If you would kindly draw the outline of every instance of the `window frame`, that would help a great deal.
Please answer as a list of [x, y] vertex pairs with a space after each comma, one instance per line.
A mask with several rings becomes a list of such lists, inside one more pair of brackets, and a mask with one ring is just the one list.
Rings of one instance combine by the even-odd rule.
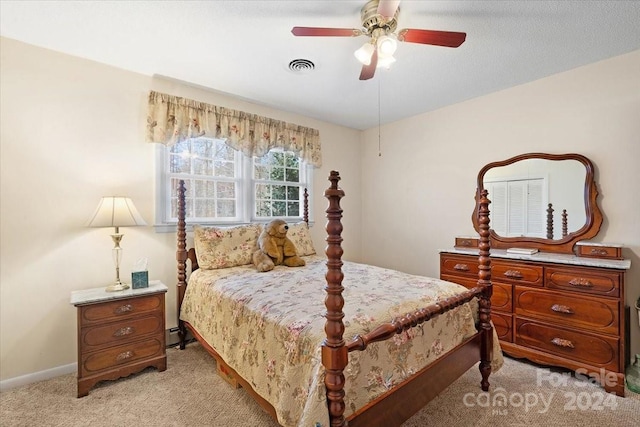
[[[255, 186], [257, 181], [253, 176], [253, 159], [239, 152], [236, 152], [236, 159], [239, 177], [237, 181], [238, 188], [236, 193], [238, 198], [237, 215], [234, 220], [221, 220], [217, 221], [203, 218], [187, 218], [186, 221], [188, 230], [195, 224], [206, 226], [231, 226], [252, 223], [265, 223], [275, 219], [283, 219], [288, 222], [298, 222], [303, 220], [304, 216], [303, 193], [300, 198], [300, 215], [295, 217], [256, 217], [256, 211]], [[156, 144], [155, 157], [155, 182], [156, 192], [155, 213], [155, 222], [154, 227], [157, 232], [175, 232], [177, 224], [177, 219], [170, 219], [171, 201], [171, 188], [170, 184], [171, 176], [169, 169], [169, 147], [163, 144]], [[313, 200], [312, 194], [313, 180], [313, 168], [298, 155], [301, 164], [299, 186], [302, 193], [306, 187], [308, 194], [308, 207], [309, 223], [312, 224]], [[282, 185], [288, 185], [285, 180]], [[185, 174], [191, 176], [195, 175]]]

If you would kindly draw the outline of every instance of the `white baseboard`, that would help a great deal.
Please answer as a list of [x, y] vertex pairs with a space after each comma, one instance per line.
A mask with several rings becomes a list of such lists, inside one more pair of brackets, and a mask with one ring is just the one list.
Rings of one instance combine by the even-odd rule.
[[41, 381], [72, 373], [77, 372], [77, 363], [74, 363], [65, 365], [41, 371], [17, 377], [1, 381], [0, 382], [0, 391], [4, 391]]

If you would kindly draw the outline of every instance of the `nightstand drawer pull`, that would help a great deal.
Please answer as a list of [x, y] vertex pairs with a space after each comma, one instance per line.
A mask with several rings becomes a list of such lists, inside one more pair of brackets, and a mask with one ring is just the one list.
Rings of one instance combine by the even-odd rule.
[[560, 313], [569, 314], [574, 314], [574, 311], [568, 306], [558, 304], [554, 304], [551, 308], [552, 311]]
[[469, 271], [469, 269], [468, 265], [464, 264], [457, 264], [454, 266], [454, 270], [461, 271]]
[[121, 353], [116, 356], [116, 361], [120, 361], [125, 360], [134, 356], [134, 355], [133, 351], [126, 351]]
[[520, 271], [516, 270], [507, 270], [504, 274], [504, 276], [511, 278], [521, 279], [524, 277], [523, 275]]
[[558, 338], [552, 338], [551, 343], [559, 347], [570, 348], [575, 348], [574, 344], [569, 340]]
[[121, 314], [125, 313], [130, 312], [133, 310], [133, 306], [130, 304], [126, 304], [116, 308], [115, 313], [117, 314]]
[[593, 283], [587, 279], [581, 278], [575, 278], [568, 282], [572, 286], [576, 287], [580, 287], [589, 288], [593, 287]]
[[118, 329], [114, 332], [113, 336], [118, 337], [129, 335], [135, 332], [135, 330], [133, 327], [129, 326]]

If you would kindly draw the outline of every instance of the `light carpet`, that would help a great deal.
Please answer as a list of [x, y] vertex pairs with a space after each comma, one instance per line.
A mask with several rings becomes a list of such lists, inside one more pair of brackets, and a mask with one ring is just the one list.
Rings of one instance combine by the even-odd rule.
[[[198, 343], [192, 343], [183, 351], [171, 348], [167, 350], [168, 369], [161, 373], [152, 368], [118, 381], [101, 382], [84, 398], [76, 399], [76, 377], [71, 374], [0, 393], [0, 423], [1, 427], [28, 426], [56, 426], [63, 427], [86, 426], [144, 426], [233, 427], [240, 426], [263, 427], [278, 427], [276, 423], [241, 389], [233, 389], [216, 374], [214, 361]], [[506, 358], [504, 368], [490, 377], [492, 391], [488, 394], [480, 393], [479, 385], [480, 377], [477, 367], [470, 370], [407, 422], [402, 427], [449, 426], [556, 426], [625, 427], [640, 426], [640, 395], [627, 391], [627, 398], [619, 398], [605, 393], [603, 389], [586, 381], [581, 381], [560, 370], [553, 370]], [[505, 400], [497, 398], [501, 394]]]

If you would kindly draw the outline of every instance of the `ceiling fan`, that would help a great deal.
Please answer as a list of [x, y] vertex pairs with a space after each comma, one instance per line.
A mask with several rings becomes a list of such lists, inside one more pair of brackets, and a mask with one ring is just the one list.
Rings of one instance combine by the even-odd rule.
[[354, 53], [356, 57], [363, 65], [360, 76], [360, 80], [367, 80], [373, 77], [377, 67], [388, 67], [396, 60], [393, 56], [397, 46], [397, 41], [451, 47], [459, 47], [465, 40], [467, 33], [417, 29], [403, 29], [395, 33], [397, 26], [397, 21], [400, 1], [384, 0], [370, 0], [363, 6], [361, 13], [362, 29], [310, 27], [293, 27], [292, 32], [294, 36], [318, 36], [341, 37], [353, 37], [365, 35], [371, 39]]

